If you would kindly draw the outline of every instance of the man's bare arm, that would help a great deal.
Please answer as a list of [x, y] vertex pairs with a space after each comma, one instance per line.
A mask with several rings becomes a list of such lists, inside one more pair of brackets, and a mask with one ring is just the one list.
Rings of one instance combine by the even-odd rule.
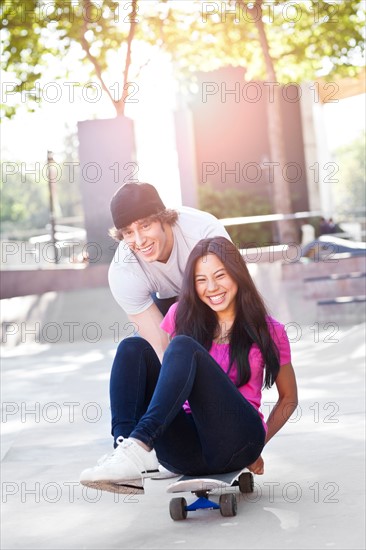
[[156, 352], [161, 362], [165, 349], [167, 348], [169, 341], [168, 335], [160, 328], [160, 324], [163, 318], [163, 316], [156, 305], [152, 304], [149, 308], [142, 313], [133, 315], [128, 315], [130, 321], [136, 325], [139, 335], [147, 340], [152, 346]]

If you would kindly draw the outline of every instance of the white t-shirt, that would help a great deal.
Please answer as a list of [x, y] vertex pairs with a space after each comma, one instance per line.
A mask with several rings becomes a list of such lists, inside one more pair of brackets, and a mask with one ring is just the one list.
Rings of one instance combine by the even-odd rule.
[[204, 238], [222, 236], [231, 240], [223, 225], [211, 214], [188, 207], [180, 207], [178, 211], [178, 220], [172, 227], [174, 242], [172, 252], [167, 262], [163, 263], [158, 261], [149, 263], [139, 259], [129, 248], [125, 241], [120, 242], [110, 266], [108, 276], [110, 289], [115, 299], [127, 314], [139, 314], [146, 310], [153, 302], [151, 295], [156, 292], [159, 298], [168, 298], [177, 296], [180, 290], [184, 271], [189, 254], [197, 242]]

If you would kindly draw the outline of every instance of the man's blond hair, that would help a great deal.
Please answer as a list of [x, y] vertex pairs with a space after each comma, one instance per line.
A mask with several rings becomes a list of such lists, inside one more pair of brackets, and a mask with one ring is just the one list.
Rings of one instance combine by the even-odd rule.
[[[170, 225], [174, 225], [177, 221], [178, 217], [178, 211], [171, 209], [166, 209], [159, 212], [151, 215], [143, 219], [150, 222], [160, 221], [162, 224], [166, 223]], [[109, 234], [114, 240], [119, 241], [123, 241], [123, 232], [125, 228], [118, 229], [114, 227], [109, 230]]]

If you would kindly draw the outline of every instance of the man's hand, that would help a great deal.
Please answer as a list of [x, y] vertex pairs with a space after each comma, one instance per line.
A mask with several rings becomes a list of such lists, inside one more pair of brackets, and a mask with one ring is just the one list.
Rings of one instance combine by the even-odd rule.
[[247, 467], [250, 472], [261, 475], [264, 473], [264, 462], [262, 456], [259, 456], [256, 461], [251, 464], [248, 466]]

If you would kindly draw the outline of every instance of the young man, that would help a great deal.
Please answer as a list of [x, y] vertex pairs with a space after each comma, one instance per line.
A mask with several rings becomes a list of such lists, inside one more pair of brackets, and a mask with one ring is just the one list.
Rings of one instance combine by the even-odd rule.
[[[112, 198], [110, 207], [115, 228], [110, 230], [110, 235], [120, 243], [109, 268], [109, 283], [112, 294], [134, 324], [139, 335], [150, 343], [161, 361], [169, 342], [168, 334], [160, 328], [160, 323], [171, 305], [175, 302], [180, 291], [187, 260], [190, 253], [199, 240], [203, 238], [218, 236], [230, 237], [220, 222], [212, 215], [192, 208], [182, 207], [175, 211], [166, 208], [155, 188], [147, 183], [128, 183], [119, 188]], [[112, 367], [112, 373], [119, 371], [121, 359], [119, 351], [123, 341], [119, 346]], [[155, 476], [164, 478], [175, 476], [160, 466], [160, 473]], [[112, 483], [101, 486], [104, 490], [120, 491], [117, 485]], [[111, 397], [115, 390], [115, 378], [112, 374], [110, 385]], [[116, 439], [115, 447], [119, 446]]]
[[134, 323], [140, 336], [148, 340], [161, 360], [168, 343], [168, 336], [160, 327], [163, 316], [179, 294], [184, 271], [189, 254], [197, 242], [203, 238], [218, 236], [230, 238], [222, 224], [213, 215], [188, 207], [182, 207], [175, 211], [166, 208], [155, 188], [147, 183], [128, 183], [119, 188], [111, 200], [111, 211], [115, 228], [111, 230], [110, 235], [120, 242], [109, 269], [109, 284], [113, 296], [127, 314], [130, 321]]

